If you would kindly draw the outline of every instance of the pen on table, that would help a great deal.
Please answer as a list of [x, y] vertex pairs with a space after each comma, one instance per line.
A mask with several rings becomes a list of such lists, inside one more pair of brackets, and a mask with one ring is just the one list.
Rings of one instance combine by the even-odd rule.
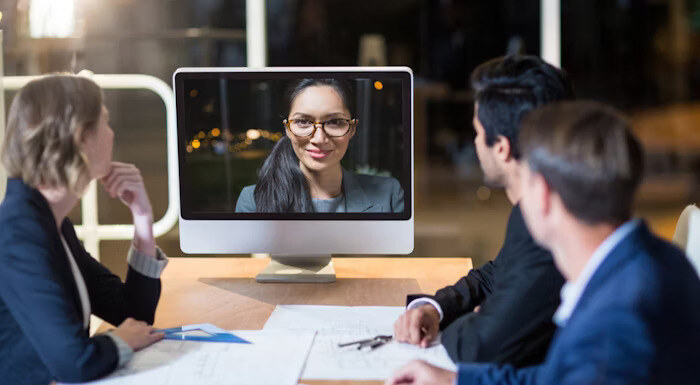
[[393, 340], [393, 336], [387, 335], [377, 335], [376, 337], [361, 340], [344, 343], [339, 343], [338, 346], [340, 348], [349, 347], [347, 346], [357, 345], [357, 350], [361, 350], [367, 346], [371, 351]]

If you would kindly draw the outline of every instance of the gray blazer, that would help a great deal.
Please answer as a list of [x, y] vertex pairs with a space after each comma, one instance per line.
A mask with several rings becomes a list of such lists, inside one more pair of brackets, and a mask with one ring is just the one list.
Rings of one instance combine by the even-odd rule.
[[[400, 213], [404, 211], [404, 192], [399, 182], [395, 179], [391, 177], [387, 177], [359, 174], [355, 174], [343, 169], [342, 185], [346, 203], [346, 212], [350, 213], [369, 212], [379, 213], [382, 212], [389, 212]], [[243, 188], [236, 204], [235, 212], [256, 212], [256, 208], [254, 196], [255, 185], [251, 185]]]

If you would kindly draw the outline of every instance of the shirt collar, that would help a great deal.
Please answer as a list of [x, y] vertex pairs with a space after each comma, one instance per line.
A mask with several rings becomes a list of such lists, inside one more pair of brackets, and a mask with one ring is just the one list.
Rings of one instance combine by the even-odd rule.
[[573, 282], [567, 281], [563, 286], [560, 293], [561, 299], [561, 303], [553, 317], [554, 322], [560, 327], [565, 326], [574, 310], [591, 278], [614, 248], [641, 223], [641, 220], [635, 219], [627, 222], [619, 227], [598, 246], [587, 263], [576, 281]]

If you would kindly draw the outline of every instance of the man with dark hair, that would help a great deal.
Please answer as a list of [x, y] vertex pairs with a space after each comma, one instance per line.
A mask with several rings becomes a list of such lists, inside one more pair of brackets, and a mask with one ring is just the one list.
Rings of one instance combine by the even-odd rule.
[[551, 254], [535, 244], [525, 226], [518, 203], [520, 199], [518, 135], [520, 122], [526, 113], [548, 103], [573, 97], [571, 87], [564, 73], [534, 56], [514, 55], [489, 61], [476, 68], [472, 75], [472, 84], [475, 91], [475, 102], [473, 123], [476, 134], [474, 142], [486, 183], [492, 186], [505, 188], [508, 198], [514, 206], [510, 215], [502, 248], [495, 260], [471, 271], [454, 285], [443, 288], [433, 296], [410, 296], [407, 311], [395, 322], [395, 339], [426, 347], [442, 329], [442, 341], [453, 361], [507, 363], [519, 367], [541, 363], [544, 358], [555, 329], [551, 319], [559, 303], [559, 291], [564, 281], [554, 265]]
[[625, 120], [614, 109], [592, 102], [552, 104], [532, 113], [524, 120], [520, 139], [523, 158], [521, 177], [522, 211], [527, 225], [536, 241], [553, 252], [555, 263], [567, 281], [562, 290], [562, 302], [553, 318], [560, 328], [543, 364], [519, 369], [509, 365], [479, 364], [461, 364], [456, 373], [431, 366], [422, 361], [413, 362], [398, 371], [386, 384], [429, 384], [440, 385], [497, 384], [625, 384], [684, 385], [697, 384], [700, 378], [696, 360], [700, 337], [700, 280], [682, 251], [651, 234], [643, 221], [631, 219], [632, 205], [643, 172], [643, 150]]

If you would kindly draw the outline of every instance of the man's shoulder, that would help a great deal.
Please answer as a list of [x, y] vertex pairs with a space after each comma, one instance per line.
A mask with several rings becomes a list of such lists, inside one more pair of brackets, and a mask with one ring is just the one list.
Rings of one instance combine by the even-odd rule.
[[533, 239], [527, 227], [520, 208], [520, 204], [515, 204], [512, 208], [510, 213], [508, 219], [506, 230], [506, 238], [510, 237], [516, 237], [525, 238], [531, 240]]
[[618, 311], [628, 311], [659, 320], [684, 311], [700, 302], [700, 279], [682, 251], [673, 245], [642, 229], [626, 239], [610, 254], [599, 270], [604, 275], [603, 279], [597, 279], [598, 272], [594, 274], [587, 289], [592, 291], [586, 305], [592, 314], [603, 314]]
[[504, 261], [512, 261], [507, 263], [516, 265], [527, 264], [543, 264], [553, 268], [554, 264], [551, 253], [535, 242], [524, 221], [519, 205], [516, 204], [512, 209], [508, 220], [504, 242], [498, 256], [498, 264]]
[[[695, 350], [700, 342], [700, 309], [697, 305], [700, 301], [700, 281], [680, 250], [652, 235], [632, 237], [624, 242], [621, 247], [612, 253], [590, 280], [578, 305], [560, 336], [560, 348], [575, 349], [589, 345], [594, 341], [616, 340], [615, 351], [622, 355], [632, 354], [639, 357], [656, 348], [664, 350], [671, 355], [690, 350], [690, 344]], [[608, 349], [605, 353], [612, 357], [613, 353]]]
[[674, 306], [674, 302], [694, 300], [700, 302], [700, 279], [684, 252], [674, 245], [650, 233], [644, 228], [636, 239], [630, 241], [635, 243], [634, 248], [630, 251], [636, 253], [636, 257], [631, 260], [629, 268], [620, 272], [620, 286], [623, 286], [621, 281], [635, 282], [644, 302], [649, 306], [661, 308], [665, 306]]
[[648, 292], [658, 292], [692, 286], [697, 288], [696, 292], [700, 291], [700, 282], [696, 273], [684, 252], [669, 242], [651, 233], [644, 224], [639, 229], [635, 231], [621, 243], [616, 253], [627, 254], [627, 262], [623, 268], [616, 272], [618, 282], [624, 281], [633, 282], [639, 285], [639, 290], [644, 290]]

